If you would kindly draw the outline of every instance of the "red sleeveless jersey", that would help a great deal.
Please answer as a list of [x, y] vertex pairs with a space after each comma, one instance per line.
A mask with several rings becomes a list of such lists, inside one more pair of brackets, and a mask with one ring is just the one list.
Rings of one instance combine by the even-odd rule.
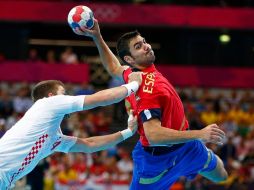
[[[177, 130], [186, 130], [188, 127], [188, 122], [185, 117], [184, 108], [180, 98], [174, 88], [164, 76], [159, 72], [157, 70], [153, 64], [151, 66], [141, 71], [144, 73], [142, 83], [138, 91], [130, 96], [126, 98], [126, 106], [127, 110], [132, 109], [134, 110], [134, 114], [138, 114], [138, 132], [140, 135], [140, 140], [143, 146], [149, 146], [149, 143], [146, 137], [144, 132], [143, 125], [140, 114], [143, 111], [147, 109], [149, 110], [154, 109], [160, 109], [161, 115], [161, 123], [162, 127], [170, 128]], [[123, 72], [123, 77], [126, 84], [128, 80], [128, 75], [133, 71], [129, 68]]]

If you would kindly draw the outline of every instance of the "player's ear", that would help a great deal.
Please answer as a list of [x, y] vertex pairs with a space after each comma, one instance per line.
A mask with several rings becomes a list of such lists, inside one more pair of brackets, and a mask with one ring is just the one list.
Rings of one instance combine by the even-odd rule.
[[51, 91], [49, 94], [48, 92], [48, 97], [54, 96], [54, 95]]
[[132, 57], [128, 55], [124, 56], [124, 61], [128, 63], [129, 65], [133, 65], [134, 63], [134, 61]]

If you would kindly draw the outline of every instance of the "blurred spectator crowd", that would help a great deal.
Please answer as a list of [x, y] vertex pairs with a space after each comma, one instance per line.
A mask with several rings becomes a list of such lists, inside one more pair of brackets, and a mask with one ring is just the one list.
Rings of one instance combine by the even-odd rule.
[[[217, 153], [222, 159], [229, 173], [229, 179], [222, 184], [216, 185], [218, 189], [243, 190], [247, 189], [254, 181], [254, 92], [250, 90], [210, 89], [193, 88], [177, 88], [184, 105], [191, 129], [201, 129], [205, 126], [212, 123], [217, 123], [227, 133], [227, 138], [223, 146], [208, 144], [208, 147]], [[108, 150], [90, 154], [67, 154], [57, 153], [43, 161], [32, 173], [27, 176], [25, 182], [37, 190], [41, 189], [50, 190], [56, 188], [57, 184], [63, 184], [72, 186], [75, 184], [86, 184], [89, 180], [97, 183], [112, 184], [129, 184], [133, 166], [131, 159], [130, 149], [126, 149], [123, 145]], [[115, 105], [102, 108], [97, 108], [93, 110], [76, 113], [62, 123], [62, 130], [64, 134], [82, 137], [86, 137], [111, 133], [110, 126], [114, 123], [126, 127], [126, 118], [121, 114], [116, 114], [113, 107], [117, 106], [117, 112], [123, 112], [124, 108], [123, 106]], [[0, 82], [0, 138], [13, 124], [19, 120], [29, 107], [33, 104], [30, 97], [30, 93], [32, 84], [24, 83], [8, 83]], [[177, 189], [187, 190], [210, 189], [216, 186], [199, 176], [192, 182], [188, 182], [185, 178], [181, 178], [171, 189]], [[94, 93], [97, 90], [91, 85], [85, 83], [81, 85], [71, 84], [66, 85], [67, 93], [73, 95]], [[38, 175], [42, 177], [33, 177]]]
[[254, 90], [240, 90], [232, 89], [234, 90], [216, 89], [201, 89], [191, 88], [187, 90], [181, 89], [180, 88], [179, 93], [183, 101], [191, 129], [202, 129], [203, 127], [212, 123], [216, 123], [223, 129], [226, 134], [227, 138], [226, 138], [223, 146], [219, 146], [212, 144], [208, 144], [208, 147], [218, 154], [223, 161], [227, 170], [229, 173], [229, 179], [220, 185], [216, 185], [210, 183], [205, 179], [198, 176], [195, 181], [189, 184], [191, 188], [189, 189], [213, 189], [216, 187], [216, 189], [245, 190], [252, 188], [254, 180], [254, 105]]
[[38, 50], [34, 48], [31, 48], [28, 53], [28, 57], [27, 62], [32, 63], [45, 62], [51, 64], [63, 63], [64, 64], [77, 64], [80, 62], [77, 54], [73, 51], [72, 47], [67, 47], [58, 55], [55, 50], [51, 49], [46, 52], [45, 58], [40, 57], [41, 53], [38, 53]]
[[[202, 129], [203, 127], [212, 123], [217, 123], [225, 132], [227, 137], [223, 146], [219, 146], [211, 144], [206, 145], [221, 157], [229, 173], [228, 180], [220, 184], [214, 184], [198, 175], [195, 180], [191, 182], [181, 177], [170, 190], [208, 190], [212, 189], [225, 190], [248, 190], [253, 189], [254, 181], [254, 90], [240, 89], [210, 89], [190, 87], [191, 88], [177, 88], [184, 105], [191, 129]], [[21, 189], [44, 190], [68, 190], [64, 187], [75, 187], [80, 190], [79, 186], [86, 186], [91, 189], [96, 189], [95, 185], [103, 184], [109, 189], [111, 184], [120, 185], [125, 185], [127, 190], [132, 177], [132, 172], [133, 166], [130, 147], [126, 148], [129, 145], [113, 147], [108, 150], [90, 154], [74, 153], [76, 154], [68, 154], [56, 153], [50, 157], [40, 162], [38, 166], [28, 175], [17, 183], [17, 189]], [[121, 126], [122, 130], [126, 125], [126, 114], [124, 111], [124, 102], [103, 108], [98, 108], [73, 114], [67, 119], [62, 122], [61, 126], [64, 134], [82, 137], [88, 137], [98, 135], [109, 134], [113, 125]], [[30, 95], [32, 85], [25, 82], [16, 83], [0, 82], [0, 137], [18, 121], [33, 104]], [[76, 52], [70, 47], [67, 47], [63, 50], [50, 49], [43, 54], [34, 48], [28, 49], [27, 63], [45, 62], [49, 64], [71, 64], [99, 62], [99, 57], [87, 57]], [[254, 0], [221, 0], [217, 1], [209, 0], [204, 1], [198, 0], [117, 0], [95, 0], [87, 2], [95, 2], [140, 3], [167, 4], [201, 6], [219, 6], [250, 7], [254, 6]], [[91, 94], [99, 90], [87, 83], [81, 84], [66, 84], [67, 93], [72, 95]], [[4, 53], [0, 52], [0, 63], [8, 59]], [[72, 2], [84, 2], [79, 0], [55, 0], [53, 1]], [[109, 84], [111, 87], [120, 84]], [[117, 81], [111, 81], [113, 83]]]
[[[52, 64], [77, 64], [91, 62], [97, 62], [100, 60], [98, 56], [94, 57], [88, 57], [83, 54], [79, 54], [73, 50], [73, 48], [69, 46], [67, 46], [63, 49], [59, 48], [53, 49], [49, 49], [45, 52], [42, 51], [35, 48], [30, 48], [27, 53], [26, 59], [23, 61], [25, 61], [29, 64], [43, 63]], [[0, 63], [2, 63], [12, 58], [5, 57], [7, 56], [2, 52], [0, 52]]]

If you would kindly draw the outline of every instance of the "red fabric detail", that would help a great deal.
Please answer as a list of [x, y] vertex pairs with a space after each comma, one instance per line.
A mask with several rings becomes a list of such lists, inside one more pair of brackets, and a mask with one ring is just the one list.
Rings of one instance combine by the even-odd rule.
[[[161, 125], [164, 127], [173, 129], [180, 130], [182, 122], [185, 117], [184, 108], [182, 104], [181, 100], [174, 88], [162, 74], [158, 72], [154, 65], [153, 65], [141, 71], [144, 73], [142, 83], [134, 98], [131, 97], [127, 99], [135, 109], [135, 114], [136, 112], [138, 116], [143, 110], [148, 109], [159, 108], [162, 114], [161, 119]], [[138, 131], [142, 145], [149, 146], [149, 143], [145, 135], [143, 126], [140, 115], [138, 118], [138, 125], [139, 123]], [[130, 70], [125, 70], [127, 71], [123, 73], [123, 77], [126, 83], [127, 82], [128, 76], [131, 72]], [[184, 126], [182, 130], [188, 129], [188, 123], [186, 119]]]

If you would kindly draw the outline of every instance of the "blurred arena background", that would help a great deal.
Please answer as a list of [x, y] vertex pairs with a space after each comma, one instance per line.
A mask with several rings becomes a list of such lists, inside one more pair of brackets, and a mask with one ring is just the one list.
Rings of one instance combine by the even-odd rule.
[[[223, 146], [208, 145], [223, 159], [229, 173], [229, 179], [221, 184], [215, 185], [200, 177], [191, 182], [182, 177], [170, 190], [252, 190], [254, 185], [254, 30], [254, 0], [117, 0], [113, 1], [103, 0], [80, 1], [76, 0], [0, 0], [0, 138], [24, 113], [31, 106], [30, 91], [33, 84], [41, 80], [50, 79], [58, 79], [66, 83], [69, 94], [90, 94], [101, 89], [121, 85], [116, 81], [112, 80], [101, 65], [96, 47], [89, 38], [75, 35], [67, 24], [66, 17], [71, 8], [80, 4], [89, 6], [94, 12], [95, 17], [99, 20], [102, 34], [114, 53], [116, 41], [122, 33], [138, 29], [152, 46], [155, 52], [157, 68], [162, 72], [177, 89], [183, 101], [190, 124], [191, 129], [202, 129], [205, 125], [215, 122], [219, 124], [227, 134], [227, 138]], [[94, 154], [56, 154], [42, 161], [35, 170], [17, 184], [16, 190], [127, 190], [132, 171], [131, 150], [138, 139], [138, 134], [127, 141], [112, 149]], [[61, 125], [65, 134], [72, 134], [84, 137], [109, 133], [123, 129], [126, 125], [126, 114], [123, 102], [115, 105], [74, 114]]]

